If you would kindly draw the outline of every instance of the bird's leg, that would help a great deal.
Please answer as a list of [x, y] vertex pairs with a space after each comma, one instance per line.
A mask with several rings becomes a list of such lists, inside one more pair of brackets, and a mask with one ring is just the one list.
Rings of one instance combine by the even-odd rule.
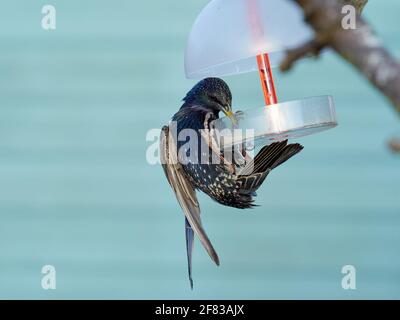
[[234, 161], [237, 167], [241, 168], [244, 164], [245, 166], [246, 159], [244, 155], [244, 153], [243, 144], [237, 144], [233, 146], [233, 159], [236, 161]]
[[244, 119], [244, 112], [240, 110], [239, 110], [234, 113], [234, 117], [235, 117], [238, 123], [242, 120]]
[[[252, 159], [246, 151], [246, 146], [244, 143], [240, 143], [233, 146], [233, 153], [237, 169], [239, 169], [244, 166], [247, 162], [252, 160]], [[234, 116], [236, 120], [237, 125], [234, 126], [235, 129], [239, 129], [239, 128], [238, 124], [244, 119], [245, 115], [243, 111], [239, 110], [234, 113]]]

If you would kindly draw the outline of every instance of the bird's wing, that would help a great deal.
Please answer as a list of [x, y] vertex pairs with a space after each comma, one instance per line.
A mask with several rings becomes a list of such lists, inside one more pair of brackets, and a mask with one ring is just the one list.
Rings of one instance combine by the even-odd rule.
[[177, 199], [191, 227], [199, 238], [202, 244], [214, 262], [219, 266], [219, 260], [218, 256], [201, 224], [199, 204], [196, 195], [195, 190], [185, 176], [182, 166], [178, 160], [176, 142], [172, 134], [169, 134], [169, 126], [164, 126], [161, 133], [160, 142], [160, 159], [166, 176], [168, 181], [175, 193]]

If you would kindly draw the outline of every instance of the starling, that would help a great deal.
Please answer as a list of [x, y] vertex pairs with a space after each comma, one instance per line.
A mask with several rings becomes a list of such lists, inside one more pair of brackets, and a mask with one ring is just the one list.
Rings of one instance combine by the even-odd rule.
[[[288, 144], [287, 140], [273, 143], [262, 148], [257, 155], [241, 168], [242, 164], [225, 161], [219, 150], [214, 149], [207, 141], [208, 150], [207, 161], [204, 161], [204, 151], [200, 147], [202, 142], [208, 140], [200, 132], [209, 129], [212, 121], [218, 119], [220, 111], [230, 118], [234, 123], [237, 119], [231, 108], [232, 97], [229, 87], [224, 81], [218, 78], [206, 78], [197, 83], [187, 94], [183, 100], [183, 104], [179, 110], [172, 118], [177, 135], [187, 128], [197, 132], [197, 146], [188, 150], [184, 147], [188, 140], [174, 138], [171, 129], [171, 125], [162, 127], [160, 142], [160, 159], [166, 176], [185, 215], [185, 225], [188, 272], [191, 288], [193, 288], [192, 271], [192, 253], [195, 233], [213, 261], [219, 266], [219, 258], [202, 226], [200, 218], [200, 209], [195, 190], [200, 190], [222, 205], [243, 209], [254, 207], [253, 198], [270, 171], [280, 165], [303, 149], [300, 144]], [[222, 160], [218, 163], [211, 161], [216, 154]], [[248, 159], [245, 149], [241, 148], [238, 152]], [[183, 153], [190, 160], [182, 161], [182, 147]]]

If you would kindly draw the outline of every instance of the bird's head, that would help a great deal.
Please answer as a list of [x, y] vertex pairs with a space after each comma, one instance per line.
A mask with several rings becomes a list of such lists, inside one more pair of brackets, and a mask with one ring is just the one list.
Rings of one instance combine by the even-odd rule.
[[188, 92], [186, 96], [183, 100], [188, 104], [199, 104], [202, 108], [206, 108], [217, 115], [219, 112], [223, 112], [227, 116], [233, 121], [237, 121], [236, 120], [232, 111], [232, 97], [231, 92], [228, 86], [222, 79], [216, 78], [205, 78], [199, 82]]

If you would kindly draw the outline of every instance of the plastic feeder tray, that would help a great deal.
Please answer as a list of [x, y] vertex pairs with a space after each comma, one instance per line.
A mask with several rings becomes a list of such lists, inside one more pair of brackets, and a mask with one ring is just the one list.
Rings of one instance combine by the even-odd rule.
[[234, 125], [231, 119], [226, 117], [221, 118], [213, 122], [213, 127], [217, 130], [221, 148], [226, 148], [239, 143], [248, 143], [256, 145], [266, 145], [276, 141], [297, 138], [330, 129], [337, 125], [333, 100], [331, 96], [321, 96], [280, 103], [264, 107], [244, 111], [242, 115], [238, 117], [238, 124]]

